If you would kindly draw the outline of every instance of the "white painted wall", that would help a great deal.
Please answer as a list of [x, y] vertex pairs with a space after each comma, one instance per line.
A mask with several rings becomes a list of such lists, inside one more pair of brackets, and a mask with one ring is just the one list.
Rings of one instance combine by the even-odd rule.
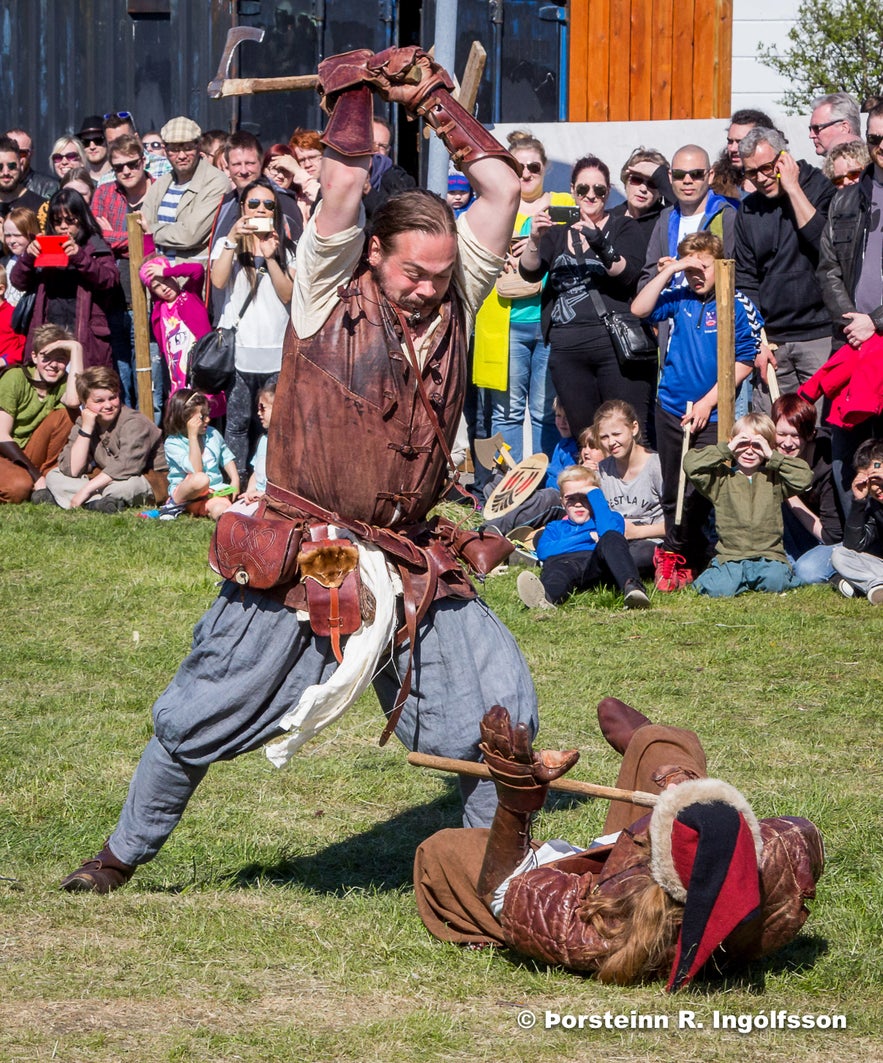
[[758, 43], [762, 41], [765, 46], [776, 45], [781, 55], [788, 47], [787, 32], [794, 23], [800, 0], [733, 0], [732, 98], [731, 112], [743, 108], [761, 109], [776, 119], [784, 116], [778, 101], [788, 86], [786, 80], [769, 67], [761, 64], [756, 57]]

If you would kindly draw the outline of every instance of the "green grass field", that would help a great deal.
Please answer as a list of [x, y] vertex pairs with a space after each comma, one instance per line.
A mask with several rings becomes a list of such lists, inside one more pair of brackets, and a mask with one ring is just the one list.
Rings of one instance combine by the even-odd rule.
[[[469, 952], [431, 940], [415, 913], [410, 882], [412, 851], [432, 831], [458, 823], [459, 805], [451, 778], [409, 767], [396, 741], [379, 749], [380, 715], [372, 694], [321, 735], [280, 773], [259, 752], [213, 768], [166, 847], [125, 889], [106, 897], [63, 894], [56, 882], [102, 844], [115, 820], [138, 756], [151, 731], [150, 706], [187, 650], [193, 625], [216, 592], [206, 563], [209, 523], [182, 518], [174, 524], [21, 505], [1, 512], [0, 594], [5, 640], [0, 721], [0, 1061], [211, 1063], [215, 1061], [606, 1061], [883, 1061], [883, 891], [880, 699], [883, 610], [840, 598], [825, 587], [713, 603], [686, 593], [655, 598], [651, 612], [626, 613], [611, 592], [584, 595], [552, 616], [522, 609], [510, 574], [487, 581], [486, 597], [513, 630], [532, 668], [542, 712], [539, 746], [582, 748], [574, 777], [612, 784], [618, 760], [596, 731], [595, 704], [604, 695], [620, 696], [659, 720], [697, 729], [706, 745], [710, 769], [745, 791], [758, 814], [793, 813], [813, 819], [823, 829], [829, 861], [806, 929], [786, 951], [734, 978], [701, 983], [673, 999], [658, 984], [621, 990], [498, 951]], [[535, 836], [588, 840], [603, 822], [603, 805], [561, 798], [548, 804], [535, 826]], [[715, 1012], [756, 1024], [782, 1009], [790, 1015], [845, 1016], [846, 1029], [715, 1030]], [[546, 1013], [624, 1023], [655, 1022], [657, 1029], [547, 1027]]]

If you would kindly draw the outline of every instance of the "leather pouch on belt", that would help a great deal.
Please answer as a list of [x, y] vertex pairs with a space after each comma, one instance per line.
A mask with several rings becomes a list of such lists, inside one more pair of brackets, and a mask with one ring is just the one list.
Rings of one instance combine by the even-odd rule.
[[435, 525], [435, 531], [443, 541], [448, 542], [456, 556], [474, 573], [480, 576], [487, 576], [512, 553], [515, 547], [509, 539], [495, 532], [462, 528], [443, 518], [439, 518]]
[[296, 574], [302, 530], [298, 524], [284, 519], [268, 519], [264, 514], [265, 508], [262, 502], [257, 511], [250, 515], [231, 510], [224, 512], [215, 527], [209, 550], [209, 563], [213, 570], [226, 579], [257, 590], [266, 590], [294, 580]]
[[342, 660], [341, 637], [358, 631], [362, 621], [360, 605], [361, 589], [358, 547], [347, 539], [320, 539], [302, 543], [297, 559], [302, 581], [306, 589], [310, 626], [316, 635], [329, 637], [335, 657], [340, 664]]

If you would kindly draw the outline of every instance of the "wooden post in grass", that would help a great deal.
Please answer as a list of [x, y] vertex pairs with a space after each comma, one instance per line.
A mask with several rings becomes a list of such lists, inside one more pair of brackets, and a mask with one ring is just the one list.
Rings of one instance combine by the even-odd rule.
[[127, 217], [127, 224], [132, 302], [132, 312], [134, 324], [136, 378], [139, 410], [152, 421], [154, 417], [149, 341], [148, 307], [145, 289], [138, 274], [144, 258], [144, 233], [140, 223], [141, 217], [140, 212], [132, 212]]
[[727, 442], [734, 422], [735, 400], [735, 334], [734, 311], [735, 289], [735, 263], [731, 258], [715, 261], [715, 289], [717, 312], [717, 330], [718, 398], [717, 405], [718, 427], [718, 442]]

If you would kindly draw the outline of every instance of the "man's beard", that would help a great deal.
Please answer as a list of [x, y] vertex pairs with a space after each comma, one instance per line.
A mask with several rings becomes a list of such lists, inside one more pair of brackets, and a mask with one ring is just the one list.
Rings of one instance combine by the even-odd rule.
[[401, 310], [412, 328], [428, 317], [440, 306], [441, 299], [428, 301], [419, 296], [410, 296], [394, 299], [387, 288], [385, 265], [382, 261], [378, 265], [370, 267], [383, 294], [391, 304]]

